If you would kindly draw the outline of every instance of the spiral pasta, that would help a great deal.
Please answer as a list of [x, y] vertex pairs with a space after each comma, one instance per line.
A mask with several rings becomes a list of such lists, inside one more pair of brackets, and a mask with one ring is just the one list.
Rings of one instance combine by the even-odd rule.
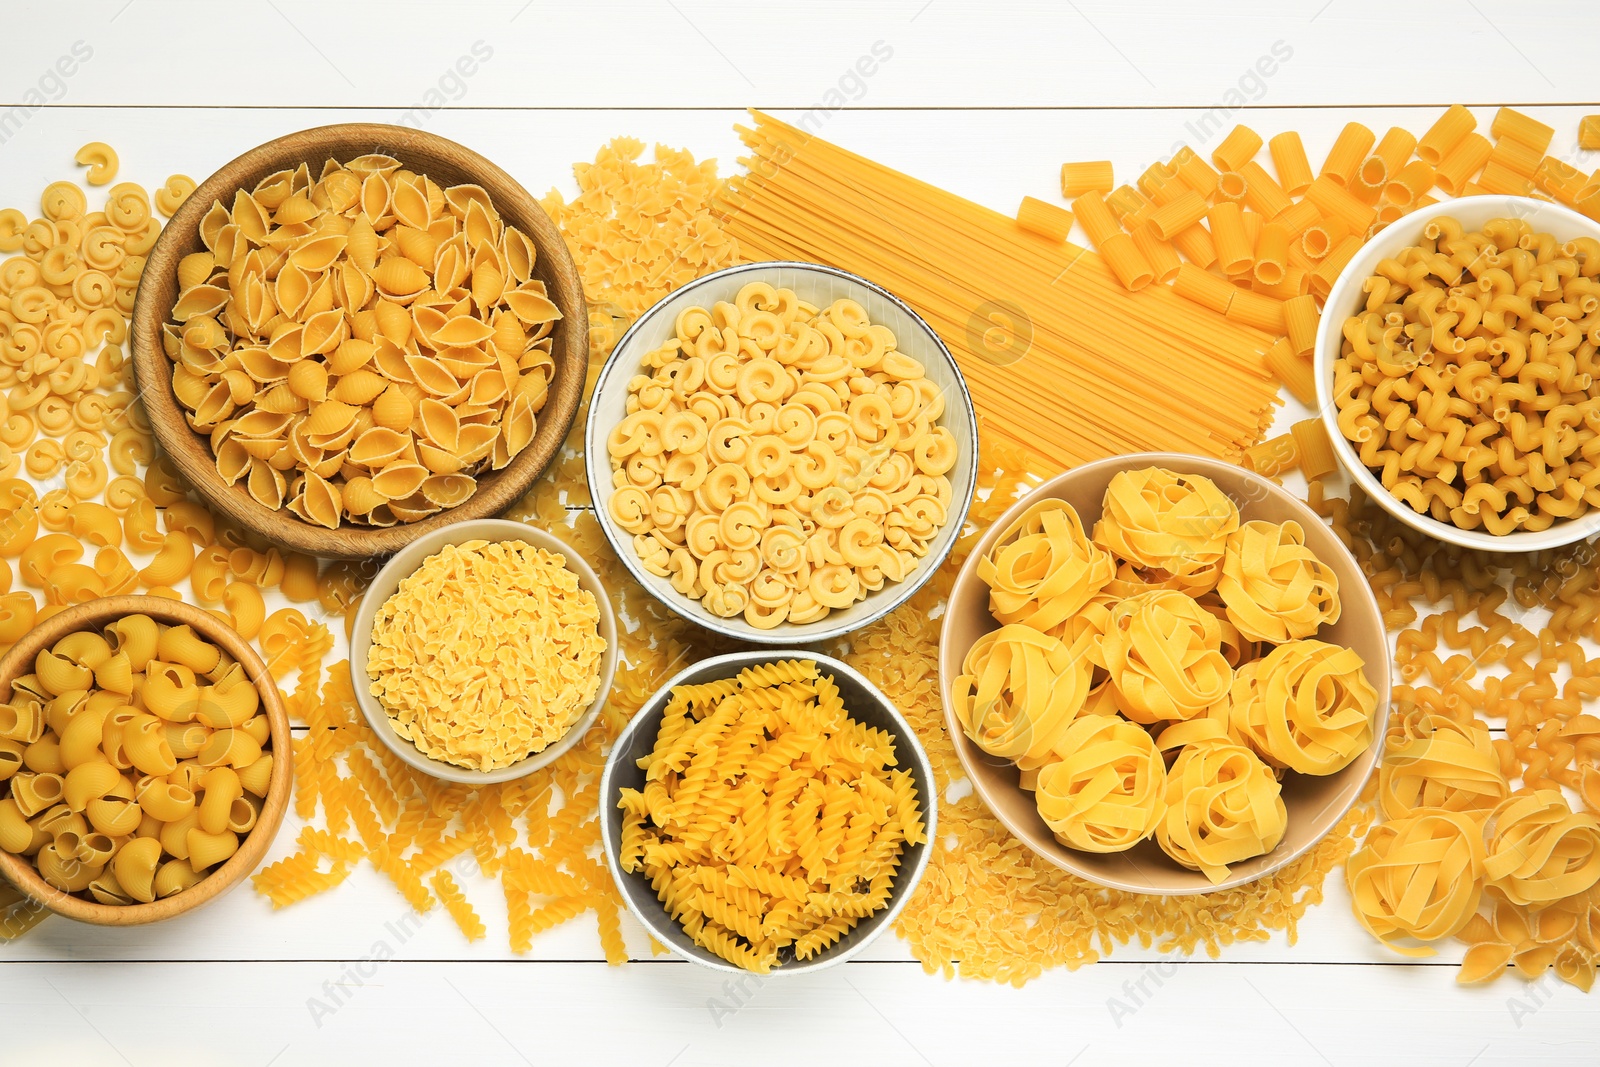
[[1337, 622], [1340, 615], [1337, 577], [1333, 569], [1305, 547], [1303, 529], [1293, 520], [1278, 524], [1257, 520], [1247, 522], [1228, 536], [1217, 591], [1227, 610], [1227, 618], [1250, 640], [1277, 643], [1313, 636], [1322, 625]]
[[722, 683], [674, 688], [650, 754], [640, 759], [647, 784], [620, 790], [622, 870], [647, 877], [669, 914], [699, 946], [745, 969], [764, 974], [788, 959], [806, 960], [826, 950], [861, 921], [886, 907], [904, 851], [926, 840], [921, 799], [910, 772], [895, 768], [894, 738], [852, 719], [833, 680], [809, 661], [784, 661], [780, 680], [762, 681], [764, 672], [751, 669]]

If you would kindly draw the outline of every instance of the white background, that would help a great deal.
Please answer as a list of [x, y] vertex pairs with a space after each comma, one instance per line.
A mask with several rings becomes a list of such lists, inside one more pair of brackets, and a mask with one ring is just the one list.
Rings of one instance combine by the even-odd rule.
[[[881, 0], [800, 4], [671, 0], [653, 3], [272, 0], [239, 4], [111, 0], [95, 3], [7, 3], [0, 112], [36, 91], [53, 100], [0, 128], [0, 205], [34, 210], [45, 182], [73, 175], [72, 153], [88, 139], [108, 140], [122, 153], [122, 177], [154, 186], [175, 170], [201, 178], [245, 148], [301, 127], [357, 119], [391, 121], [438, 89], [449, 105], [423, 118], [427, 128], [488, 154], [535, 192], [572, 188], [570, 166], [619, 133], [684, 148], [735, 167], [739, 108], [804, 109], [849, 98], [822, 126], [823, 136], [1004, 211], [1025, 194], [1053, 197], [1062, 160], [1112, 157], [1123, 181], [1182, 140], [1209, 147], [1184, 129], [1213, 105], [1251, 101], [1236, 116], [1265, 135], [1297, 128], [1316, 161], [1346, 120], [1422, 131], [1448, 102], [1475, 104], [1484, 126], [1498, 103], [1521, 105], [1559, 130], [1553, 151], [1590, 171], [1600, 160], [1574, 148], [1577, 118], [1600, 110], [1600, 10], [1592, 4], [1344, 0], [1242, 4]], [[1387, 954], [1356, 926], [1337, 876], [1291, 948], [1284, 939], [1227, 949], [1221, 959], [1166, 959], [1134, 948], [1078, 973], [1055, 972], [1021, 990], [927, 976], [891, 936], [860, 961], [812, 977], [747, 984], [736, 1003], [718, 977], [668, 958], [651, 960], [638, 926], [625, 927], [638, 962], [607, 968], [590, 918], [539, 938], [529, 959], [508, 956], [500, 894], [467, 868], [466, 887], [492, 934], [470, 948], [437, 909], [403, 942], [388, 929], [407, 909], [386, 881], [365, 868], [338, 890], [277, 915], [247, 888], [200, 912], [154, 927], [111, 931], [54, 919], [0, 952], [0, 1063], [324, 1063], [381, 1056], [400, 1062], [706, 1064], [779, 1063], [960, 1064], [1009, 1060], [1056, 1066], [1154, 1060], [1444, 1064], [1595, 1062], [1600, 1056], [1600, 1002], [1550, 980], [1467, 990], [1454, 986], [1453, 955], [1412, 963]], [[80, 40], [94, 54], [59, 83], [46, 72]], [[893, 53], [868, 79], [851, 72], [878, 42]], [[493, 51], [468, 78], [453, 72], [478, 41]], [[293, 850], [290, 816], [273, 858]], [[339, 1009], [314, 1016], [312, 998]]]

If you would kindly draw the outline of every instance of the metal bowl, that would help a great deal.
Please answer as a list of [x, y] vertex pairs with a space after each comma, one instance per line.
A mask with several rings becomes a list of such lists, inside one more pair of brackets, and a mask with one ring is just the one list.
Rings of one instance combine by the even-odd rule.
[[937, 795], [931, 763], [911, 727], [887, 697], [851, 667], [832, 657], [802, 650], [756, 650], [707, 658], [680, 672], [659, 689], [634, 716], [613, 747], [602, 774], [600, 791], [602, 841], [608, 864], [629, 910], [658, 941], [689, 961], [730, 974], [750, 973], [696, 945], [666, 910], [643, 874], [623, 872], [620, 865], [621, 812], [616, 803], [622, 788], [643, 789], [646, 772], [635, 762], [653, 749], [663, 714], [673, 687], [733, 677], [746, 667], [787, 659], [807, 659], [816, 662], [820, 671], [833, 677], [851, 717], [870, 727], [887, 731], [894, 737], [899, 765], [910, 770], [924, 810], [926, 841], [906, 849], [886, 908], [859, 922], [846, 936], [810, 960], [784, 962], [772, 969], [771, 975], [803, 974], [836, 965], [860, 953], [875, 937], [892, 924], [914, 892], [928, 862], [937, 833]]

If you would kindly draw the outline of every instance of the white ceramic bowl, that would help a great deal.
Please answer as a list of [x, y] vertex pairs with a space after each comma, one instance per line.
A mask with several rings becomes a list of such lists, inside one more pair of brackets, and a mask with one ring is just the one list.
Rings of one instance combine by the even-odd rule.
[[[618, 660], [617, 626], [609, 597], [595, 572], [572, 547], [539, 528], [512, 520], [484, 519], [458, 522], [421, 536], [395, 555], [379, 570], [365, 593], [352, 629], [350, 666], [356, 699], [371, 729], [385, 746], [410, 766], [442, 780], [476, 786], [498, 783], [521, 778], [553, 762], [572, 747], [594, 723], [608, 696]], [[595, 595], [599, 612], [599, 631], [607, 646], [600, 663], [600, 680], [594, 701], [558, 740], [540, 751], [508, 767], [492, 771], [476, 771], [428, 757], [409, 740], [396, 731], [387, 711], [370, 691], [367, 661], [375, 612], [426, 559], [446, 546], [478, 539], [492, 541], [519, 540], [565, 557], [567, 568], [577, 575], [580, 587]]]
[[[699, 278], [661, 300], [641, 316], [616, 345], [595, 386], [588, 416], [585, 444], [588, 479], [599, 523], [620, 559], [647, 591], [676, 613], [711, 630], [750, 643], [783, 646], [816, 642], [839, 636], [877, 620], [911, 597], [938, 569], [958, 538], [975, 489], [978, 434], [971, 398], [955, 360], [933, 329], [905, 304], [885, 290], [854, 275], [825, 266], [794, 262], [761, 262], [736, 266]], [[939, 422], [954, 436], [960, 455], [949, 476], [954, 493], [946, 524], [935, 537], [928, 553], [905, 581], [889, 583], [852, 605], [810, 624], [783, 623], [765, 631], [750, 624], [741, 616], [722, 618], [674, 589], [669, 579], [652, 574], [641, 565], [630, 535], [611, 518], [608, 504], [614, 488], [606, 437], [625, 416], [629, 380], [639, 372], [642, 358], [673, 337], [677, 315], [686, 308], [733, 300], [742, 286], [757, 281], [792, 290], [802, 299], [820, 307], [844, 297], [860, 302], [873, 323], [887, 326], [896, 336], [899, 350], [923, 363], [927, 377], [945, 390], [945, 411]]]
[[1344, 437], [1337, 425], [1338, 410], [1333, 398], [1334, 365], [1341, 351], [1343, 322], [1364, 304], [1363, 282], [1374, 273], [1377, 263], [1418, 242], [1428, 221], [1441, 216], [1452, 216], [1470, 231], [1498, 217], [1525, 219], [1536, 231], [1549, 232], [1562, 242], [1585, 236], [1600, 239], [1600, 224], [1560, 205], [1526, 197], [1506, 195], [1481, 195], [1448, 200], [1411, 213], [1390, 224], [1361, 247], [1337, 279], [1324, 306], [1313, 357], [1319, 412], [1338, 459], [1357, 484], [1384, 509], [1405, 524], [1439, 540], [1470, 548], [1499, 552], [1530, 552], [1578, 542], [1600, 533], [1600, 510], [1593, 510], [1571, 521], [1558, 521], [1545, 530], [1494, 535], [1482, 530], [1466, 530], [1417, 512], [1386, 490], [1376, 475], [1361, 462], [1355, 446]]
[[695, 944], [668, 912], [643, 874], [622, 872], [619, 861], [622, 814], [616, 804], [621, 788], [644, 788], [645, 772], [636, 761], [652, 751], [672, 687], [732, 677], [747, 666], [789, 659], [813, 659], [823, 674], [833, 676], [850, 716], [869, 727], [886, 731], [894, 737], [897, 764], [910, 772], [922, 805], [926, 840], [904, 850], [886, 908], [862, 920], [838, 942], [807, 961], [790, 959], [772, 968], [771, 977], [811, 972], [841, 963], [861, 952], [879, 933], [891, 926], [914, 892], [930, 859], [932, 843], [938, 840], [936, 789], [932, 766], [912, 727], [883, 693], [842, 661], [810, 651], [765, 649], [727, 654], [702, 660], [669, 679], [635, 714], [613, 747], [602, 773], [600, 792], [602, 841], [607, 863], [630, 911], [657, 940], [690, 962], [740, 976], [750, 973]]

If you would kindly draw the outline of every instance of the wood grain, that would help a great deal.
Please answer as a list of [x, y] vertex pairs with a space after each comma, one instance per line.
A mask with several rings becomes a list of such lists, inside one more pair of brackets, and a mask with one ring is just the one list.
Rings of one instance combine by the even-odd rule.
[[[502, 168], [452, 140], [405, 127], [371, 123], [351, 123], [305, 129], [267, 142], [227, 163], [197, 188], [162, 231], [145, 265], [129, 329], [135, 376], [158, 445], [214, 512], [284, 548], [322, 557], [358, 559], [396, 552], [420, 535], [457, 521], [496, 516], [525, 494], [559, 451], [578, 412], [588, 363], [588, 319], [579, 276], [560, 232], [534, 198]], [[215, 201], [231, 203], [235, 190], [252, 187], [265, 176], [306, 163], [316, 172], [330, 158], [344, 161], [372, 152], [384, 152], [442, 185], [477, 184], [484, 188], [507, 223], [525, 232], [538, 250], [533, 275], [544, 282], [562, 317], [554, 329], [554, 373], [533, 439], [504, 469], [479, 475], [475, 493], [464, 503], [415, 522], [380, 528], [343, 521], [333, 530], [305, 522], [286, 509], [269, 509], [251, 497], [243, 484], [228, 485], [219, 474], [208, 436], [192, 431], [172, 390], [172, 366], [162, 347], [161, 332], [178, 295], [177, 266], [184, 256], [204, 250], [198, 226]]]
[[287, 808], [293, 781], [293, 758], [288, 715], [275, 681], [253, 646], [230, 627], [203, 609], [178, 601], [148, 596], [113, 596], [70, 607], [34, 627], [0, 659], [0, 702], [11, 700], [13, 680], [32, 671], [37, 653], [69, 634], [100, 627], [128, 615], [142, 613], [169, 625], [187, 624], [242, 665], [258, 691], [270, 726], [269, 748], [273, 761], [269, 788], [256, 823], [233, 856], [194, 886], [154, 902], [119, 906], [102, 904], [63, 892], [47, 884], [27, 858], [0, 851], [0, 872], [22, 892], [60, 915], [97, 925], [116, 926], [138, 925], [164, 920], [205, 905], [230, 889], [253, 871], [271, 846]]

